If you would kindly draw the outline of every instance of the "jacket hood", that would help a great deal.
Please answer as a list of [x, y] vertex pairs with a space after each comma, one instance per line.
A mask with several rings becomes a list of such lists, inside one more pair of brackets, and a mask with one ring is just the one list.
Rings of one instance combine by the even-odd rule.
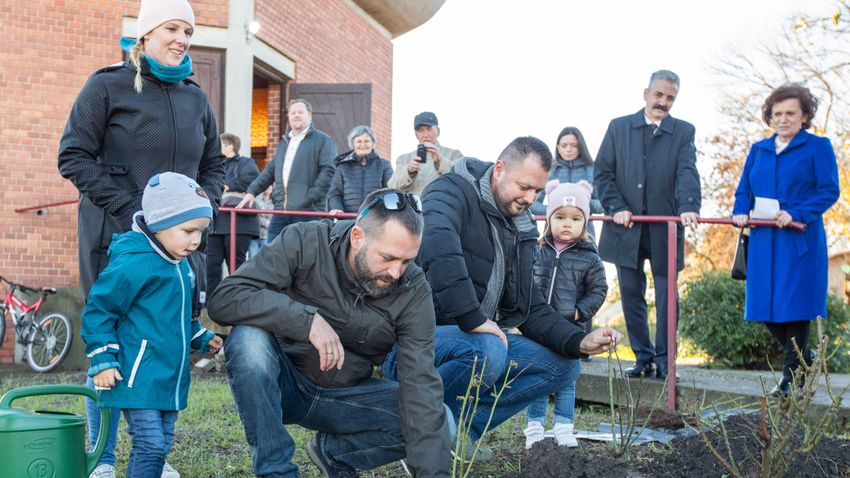
[[121, 234], [114, 234], [112, 243], [109, 248], [109, 253], [110, 257], [126, 254], [151, 253], [157, 254], [164, 260], [175, 265], [183, 260], [171, 256], [165, 249], [153, 233], [149, 231], [144, 221], [143, 213], [140, 211], [134, 214], [133, 219], [132, 231]]

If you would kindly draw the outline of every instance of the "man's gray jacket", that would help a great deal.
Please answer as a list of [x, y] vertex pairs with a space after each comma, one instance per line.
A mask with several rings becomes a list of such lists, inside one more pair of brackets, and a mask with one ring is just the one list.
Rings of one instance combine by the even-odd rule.
[[[398, 347], [398, 370], [401, 430], [406, 443], [407, 461], [416, 471], [416, 476], [448, 476], [450, 438], [443, 403], [442, 383], [434, 365], [434, 336], [436, 324], [431, 290], [421, 269], [412, 262], [388, 295], [377, 299], [368, 295], [358, 286], [347, 259], [350, 247], [349, 236], [354, 221], [333, 222], [327, 220], [292, 224], [233, 275], [223, 280], [209, 301], [209, 317], [223, 325], [254, 325], [276, 335], [283, 351], [303, 376], [320, 387], [353, 387], [372, 376], [373, 367], [380, 365], [395, 343]], [[321, 372], [318, 352], [308, 340], [313, 318], [317, 311], [337, 333], [345, 350], [344, 367]]]

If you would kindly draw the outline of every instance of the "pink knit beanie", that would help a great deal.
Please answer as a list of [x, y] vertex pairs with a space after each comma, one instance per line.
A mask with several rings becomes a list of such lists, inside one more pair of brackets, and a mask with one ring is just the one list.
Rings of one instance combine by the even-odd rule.
[[141, 4], [138, 16], [137, 25], [137, 40], [141, 40], [142, 37], [166, 22], [173, 20], [181, 20], [195, 27], [195, 18], [192, 8], [187, 0], [141, 0]]
[[561, 183], [557, 180], [551, 180], [545, 185], [545, 190], [548, 197], [547, 214], [547, 221], [555, 211], [561, 207], [568, 206], [575, 207], [583, 211], [586, 223], [590, 214], [590, 203], [592, 188], [591, 184], [584, 180], [582, 180], [577, 183]]

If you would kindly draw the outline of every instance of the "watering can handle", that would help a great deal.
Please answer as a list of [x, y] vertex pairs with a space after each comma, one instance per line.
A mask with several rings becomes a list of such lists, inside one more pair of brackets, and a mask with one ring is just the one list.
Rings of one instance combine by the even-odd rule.
[[[18, 388], [7, 392], [0, 400], [0, 409], [6, 409], [11, 408], [12, 402], [20, 398], [45, 395], [82, 395], [96, 401], [98, 400], [96, 392], [86, 387], [75, 385], [43, 385]], [[87, 468], [86, 475], [90, 474], [96, 466], [106, 446], [108, 432], [110, 424], [110, 409], [104, 408], [100, 408], [100, 427], [97, 441], [93, 450], [87, 454]]]

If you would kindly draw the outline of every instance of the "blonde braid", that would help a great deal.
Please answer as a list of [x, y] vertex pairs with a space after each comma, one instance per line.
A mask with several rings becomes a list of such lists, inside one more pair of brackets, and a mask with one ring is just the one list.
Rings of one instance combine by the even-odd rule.
[[140, 94], [143, 86], [143, 82], [141, 74], [141, 57], [143, 50], [144, 52], [143, 40], [139, 40], [131, 49], [129, 57], [130, 60], [137, 70], [134, 81], [134, 89]]

